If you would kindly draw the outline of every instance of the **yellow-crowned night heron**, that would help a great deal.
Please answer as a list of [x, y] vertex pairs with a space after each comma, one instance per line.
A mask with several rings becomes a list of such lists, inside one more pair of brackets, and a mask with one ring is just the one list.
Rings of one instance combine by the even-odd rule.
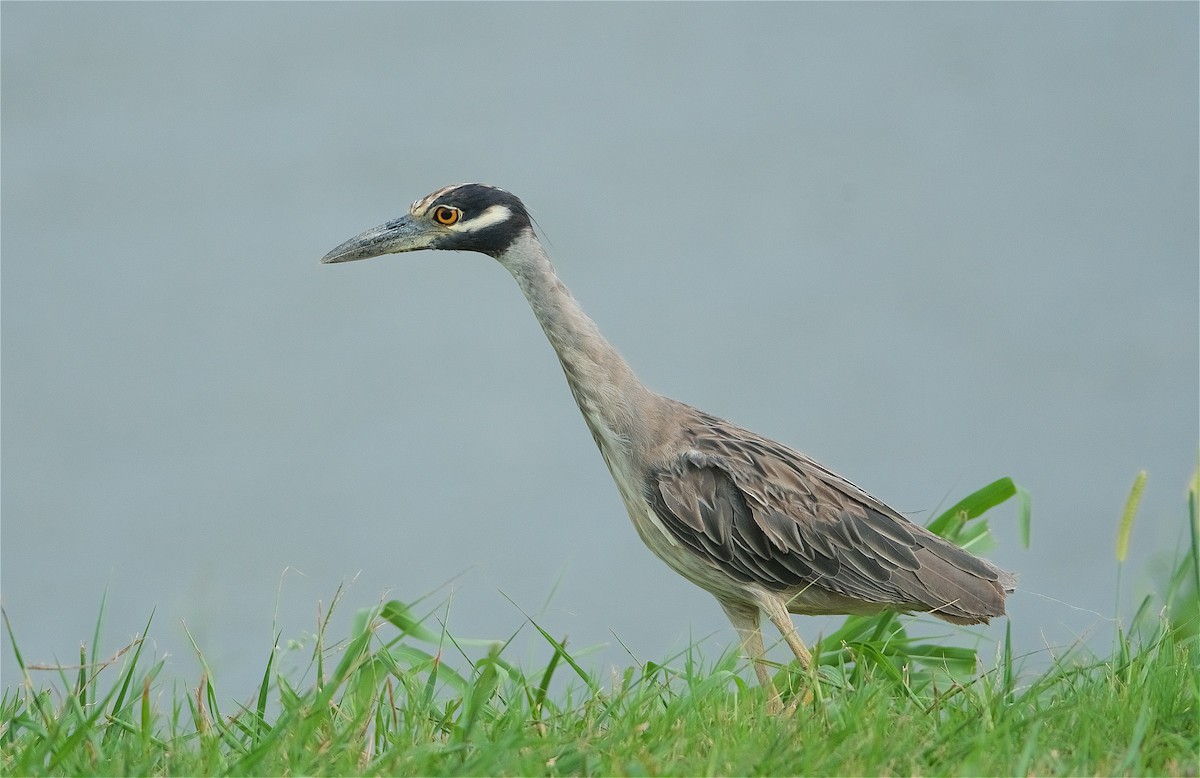
[[954, 624], [980, 624], [1005, 613], [1005, 596], [1014, 589], [1014, 576], [930, 533], [804, 454], [647, 389], [559, 280], [521, 201], [509, 192], [479, 183], [445, 187], [414, 203], [405, 216], [365, 232], [330, 251], [322, 262], [335, 263], [424, 249], [477, 251], [497, 259], [515, 278], [559, 358], [570, 389], [612, 475], [639, 536], [652, 551], [678, 573], [715, 596], [734, 626], [774, 709], [780, 704], [767, 669], [759, 619], [764, 610], [804, 667], [812, 661], [788, 614], [866, 614], [887, 610], [927, 612]]

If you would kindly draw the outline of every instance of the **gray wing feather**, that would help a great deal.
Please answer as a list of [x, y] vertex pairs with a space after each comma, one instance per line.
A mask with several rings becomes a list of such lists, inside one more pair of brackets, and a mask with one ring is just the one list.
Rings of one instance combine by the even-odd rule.
[[973, 624], [1004, 613], [1004, 594], [1014, 586], [1012, 576], [912, 523], [865, 492], [804, 455], [691, 408], [682, 454], [650, 470], [646, 487], [648, 501], [671, 536], [736, 580], [780, 591], [816, 587], [861, 602], [904, 610], [929, 610], [945, 620]]

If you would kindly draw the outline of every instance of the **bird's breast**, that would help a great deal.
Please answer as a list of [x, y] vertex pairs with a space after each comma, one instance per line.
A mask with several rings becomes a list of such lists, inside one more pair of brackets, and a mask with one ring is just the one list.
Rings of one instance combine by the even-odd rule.
[[597, 442], [638, 536], [649, 549], [679, 575], [715, 595], [728, 600], [746, 600], [745, 587], [730, 577], [709, 561], [703, 558], [681, 543], [669, 532], [643, 493], [643, 480], [636, 474], [634, 465], [628, 456], [605, 445], [597, 438]]

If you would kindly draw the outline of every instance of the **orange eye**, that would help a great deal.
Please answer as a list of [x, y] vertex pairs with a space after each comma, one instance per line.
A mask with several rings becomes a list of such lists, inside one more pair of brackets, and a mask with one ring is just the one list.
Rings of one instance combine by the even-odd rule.
[[461, 218], [461, 212], [459, 209], [446, 206], [438, 206], [434, 212], [434, 218], [440, 225], [449, 226], [454, 224]]

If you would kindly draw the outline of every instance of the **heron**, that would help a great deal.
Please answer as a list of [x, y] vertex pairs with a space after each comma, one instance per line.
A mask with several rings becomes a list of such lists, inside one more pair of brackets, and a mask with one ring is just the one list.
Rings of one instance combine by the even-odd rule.
[[1015, 576], [919, 526], [808, 455], [646, 388], [559, 278], [522, 200], [504, 189], [476, 183], [446, 186], [414, 202], [406, 215], [359, 234], [330, 251], [321, 262], [331, 264], [424, 249], [480, 252], [497, 260], [516, 280], [559, 360], [569, 388], [609, 470], [640, 540], [674, 571], [713, 595], [739, 635], [741, 652], [750, 662], [773, 712], [783, 708], [771, 676], [759, 619], [764, 612], [805, 670], [813, 660], [790, 615], [874, 614], [882, 611], [927, 612], [954, 625], [980, 624], [1005, 614], [1005, 595], [1015, 590]]

